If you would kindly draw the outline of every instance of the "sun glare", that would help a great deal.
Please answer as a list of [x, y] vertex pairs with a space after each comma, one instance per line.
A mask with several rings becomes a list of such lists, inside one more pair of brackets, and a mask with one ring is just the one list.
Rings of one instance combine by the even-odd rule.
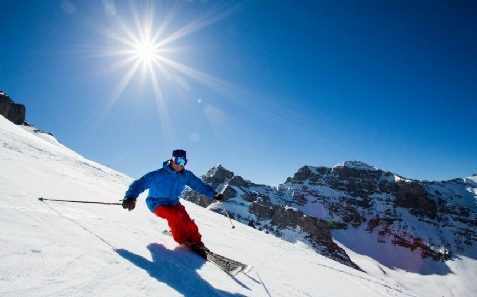
[[155, 10], [156, 1], [146, 1], [141, 10], [136, 2], [131, 2], [128, 12], [132, 13], [132, 17], [122, 14], [114, 7], [108, 7], [108, 14], [112, 21], [109, 26], [103, 30], [103, 34], [113, 41], [106, 55], [119, 58], [108, 70], [112, 72], [124, 68], [129, 68], [114, 94], [113, 101], [119, 96], [137, 72], [142, 68], [142, 79], [150, 78], [154, 89], [160, 91], [161, 87], [158, 78], [166, 77], [169, 82], [173, 73], [180, 73], [190, 76], [185, 65], [172, 61], [166, 55], [185, 49], [171, 46], [177, 41], [223, 18], [237, 10], [241, 4], [220, 6], [206, 10], [196, 18], [191, 20], [182, 27], [174, 31], [169, 30], [180, 7], [163, 8], [159, 10]]
[[144, 43], [140, 43], [135, 46], [135, 54], [139, 60], [140, 60], [145, 63], [150, 63], [154, 60], [158, 58], [156, 49], [157, 45], [152, 44], [149, 42], [142, 42]]

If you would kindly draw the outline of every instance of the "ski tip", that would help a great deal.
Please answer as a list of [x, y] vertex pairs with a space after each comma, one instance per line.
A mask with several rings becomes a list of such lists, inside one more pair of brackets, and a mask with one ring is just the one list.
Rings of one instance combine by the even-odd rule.
[[42, 200], [45, 198], [41, 197], [37, 199], [40, 201], [44, 201]]
[[251, 265], [246, 265], [241, 271], [242, 273], [247, 274], [253, 269], [253, 266]]
[[245, 266], [240, 266], [234, 269], [235, 270], [225, 271], [228, 273], [233, 276], [235, 276], [241, 273], [247, 274], [249, 272], [253, 269], [253, 266], [251, 265], [243, 265]]

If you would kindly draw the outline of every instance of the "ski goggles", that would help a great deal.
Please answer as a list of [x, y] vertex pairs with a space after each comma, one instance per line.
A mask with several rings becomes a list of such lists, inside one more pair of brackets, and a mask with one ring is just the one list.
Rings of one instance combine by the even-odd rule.
[[183, 157], [173, 157], [174, 164], [178, 165], [176, 166], [182, 166], [180, 165], [185, 166], [187, 163], [187, 159]]

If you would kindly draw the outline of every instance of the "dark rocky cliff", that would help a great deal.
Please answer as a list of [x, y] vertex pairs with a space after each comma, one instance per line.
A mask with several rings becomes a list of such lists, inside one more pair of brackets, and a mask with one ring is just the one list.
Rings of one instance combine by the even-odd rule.
[[13, 101], [4, 91], [0, 91], [0, 114], [12, 122], [18, 125], [22, 125], [25, 123], [26, 115], [26, 107], [22, 104], [18, 104]]

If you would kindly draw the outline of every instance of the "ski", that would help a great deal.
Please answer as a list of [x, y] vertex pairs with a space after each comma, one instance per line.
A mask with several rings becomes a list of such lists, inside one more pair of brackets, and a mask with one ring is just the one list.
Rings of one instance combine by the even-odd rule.
[[231, 275], [235, 276], [236, 275], [241, 272], [246, 274], [252, 270], [253, 266], [245, 264], [218, 254], [214, 253], [215, 252], [205, 250], [207, 256], [207, 260], [214, 263], [215, 264], [223, 270]]
[[[241, 272], [246, 274], [252, 270], [253, 266], [245, 264], [240, 262], [218, 254], [213, 252], [208, 249], [204, 249], [194, 245], [189, 247], [192, 251], [204, 259], [215, 264], [218, 267], [230, 275], [235, 276]], [[164, 230], [163, 233], [167, 235], [172, 235], [169, 230]]]

